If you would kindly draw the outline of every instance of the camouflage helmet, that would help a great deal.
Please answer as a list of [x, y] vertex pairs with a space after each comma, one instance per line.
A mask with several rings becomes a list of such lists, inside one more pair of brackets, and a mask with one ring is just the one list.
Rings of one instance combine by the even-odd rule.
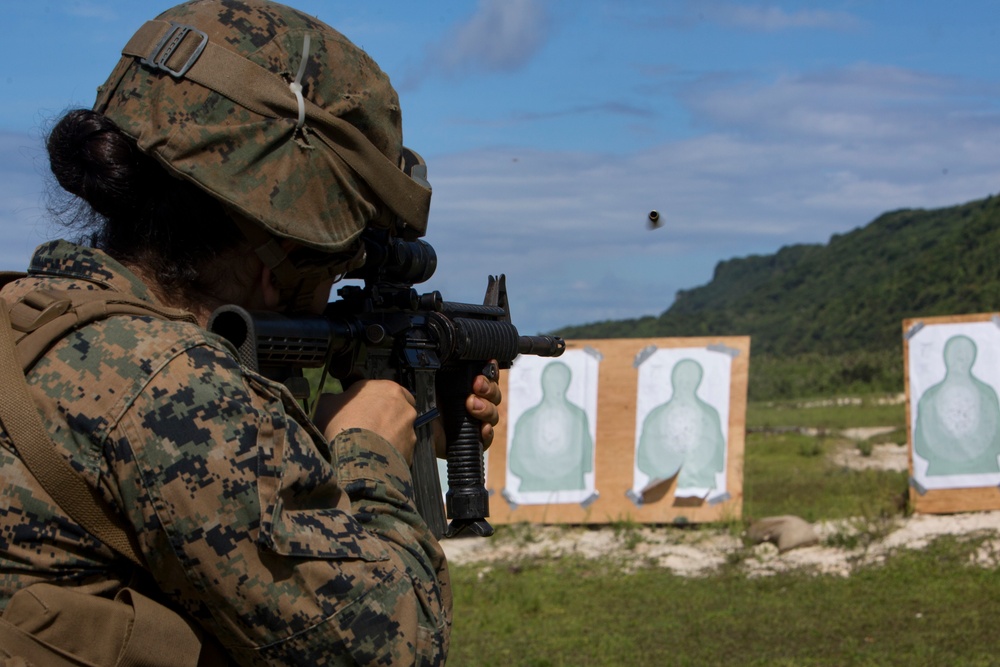
[[387, 77], [366, 53], [324, 23], [289, 7], [264, 0], [195, 0], [173, 7], [142, 26], [122, 51], [123, 57], [98, 93], [95, 109], [109, 118], [172, 173], [190, 181], [221, 201], [253, 228], [325, 253], [337, 253], [351, 248], [367, 224], [395, 220], [414, 237], [424, 234], [431, 192], [425, 181], [401, 172], [402, 138], [399, 100]]

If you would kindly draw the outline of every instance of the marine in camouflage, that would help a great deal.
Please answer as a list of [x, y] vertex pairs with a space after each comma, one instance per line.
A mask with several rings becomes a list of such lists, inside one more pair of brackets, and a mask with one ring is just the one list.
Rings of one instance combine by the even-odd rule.
[[[228, 343], [195, 325], [146, 317], [115, 316], [81, 328], [55, 344], [27, 375], [31, 390], [56, 447], [104, 498], [130, 520], [157, 588], [219, 640], [240, 665], [444, 664], [451, 619], [451, 592], [443, 552], [413, 507], [411, 478], [405, 459], [387, 442], [370, 431], [345, 430], [329, 444], [283, 387], [239, 365]], [[130, 582], [132, 565], [88, 534], [55, 505], [19, 459], [6, 432], [0, 435], [0, 608], [20, 589], [41, 580], [108, 596]], [[5, 286], [0, 296], [11, 303], [36, 288], [117, 290], [156, 303], [154, 296], [131, 272], [99, 251], [56, 240], [38, 248], [27, 277]]]

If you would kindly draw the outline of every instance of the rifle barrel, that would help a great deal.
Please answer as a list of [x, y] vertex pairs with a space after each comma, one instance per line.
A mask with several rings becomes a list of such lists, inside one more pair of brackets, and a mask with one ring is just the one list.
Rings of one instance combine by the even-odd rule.
[[561, 355], [565, 349], [565, 342], [562, 338], [554, 336], [520, 336], [518, 341], [519, 345], [519, 354], [526, 354], [545, 357], [556, 357]]

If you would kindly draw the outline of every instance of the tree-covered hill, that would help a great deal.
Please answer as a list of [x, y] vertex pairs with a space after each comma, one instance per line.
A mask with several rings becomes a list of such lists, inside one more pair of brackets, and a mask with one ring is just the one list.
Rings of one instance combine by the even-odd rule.
[[[851, 382], [869, 380], [879, 371], [857, 367], [871, 366], [873, 355], [901, 365], [901, 320], [911, 317], [988, 312], [1000, 309], [1000, 195], [954, 207], [932, 210], [902, 210], [886, 213], [864, 227], [831, 238], [827, 244], [787, 246], [772, 255], [734, 259], [718, 263], [710, 284], [679, 292], [673, 305], [658, 317], [603, 322], [566, 328], [557, 333], [570, 338], [724, 335], [751, 335], [754, 356], [789, 360], [820, 356], [841, 358], [841, 370]], [[888, 384], [901, 383], [901, 373], [894, 373]]]

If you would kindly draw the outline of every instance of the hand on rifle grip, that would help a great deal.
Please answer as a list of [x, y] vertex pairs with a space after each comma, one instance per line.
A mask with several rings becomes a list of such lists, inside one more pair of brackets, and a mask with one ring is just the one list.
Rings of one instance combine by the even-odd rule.
[[[480, 423], [480, 432], [484, 451], [491, 446], [494, 436], [494, 427], [499, 423], [499, 414], [498, 407], [502, 399], [502, 394], [497, 379], [499, 371], [495, 370], [491, 373], [486, 373], [476, 377], [472, 385], [472, 393], [467, 396], [465, 403], [465, 409], [471, 417]], [[435, 451], [438, 458], [447, 459], [447, 441], [442, 420], [435, 418], [432, 424], [434, 436]]]
[[481, 437], [484, 451], [488, 449], [492, 443], [494, 435], [494, 427], [498, 424], [499, 418], [498, 407], [502, 399], [500, 387], [497, 381], [499, 372], [495, 361], [491, 361], [492, 370], [488, 373], [477, 376], [473, 382], [472, 393], [466, 401], [466, 408], [470, 415], [481, 423]]

